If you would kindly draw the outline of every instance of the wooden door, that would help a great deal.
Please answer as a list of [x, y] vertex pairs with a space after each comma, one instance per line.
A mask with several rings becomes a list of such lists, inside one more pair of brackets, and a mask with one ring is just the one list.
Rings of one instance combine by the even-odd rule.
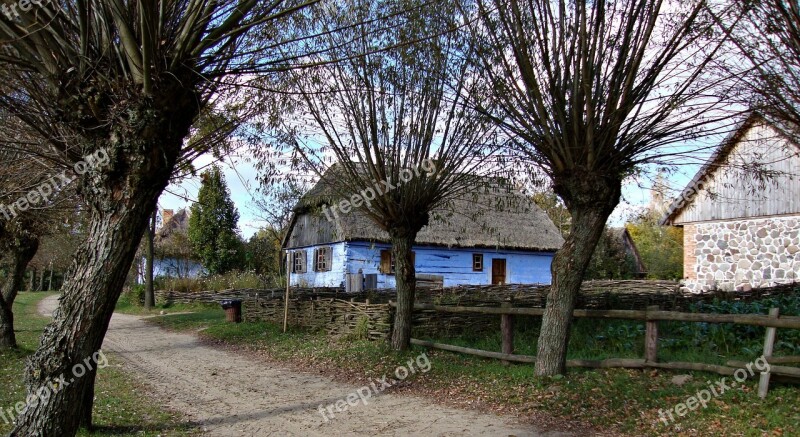
[[493, 285], [506, 283], [506, 259], [492, 259], [492, 283]]

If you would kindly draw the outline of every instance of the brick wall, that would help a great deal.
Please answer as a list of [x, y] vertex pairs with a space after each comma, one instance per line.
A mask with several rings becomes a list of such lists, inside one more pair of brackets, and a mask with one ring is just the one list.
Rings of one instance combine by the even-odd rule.
[[684, 278], [690, 280], [697, 280], [697, 259], [696, 250], [698, 234], [697, 233], [697, 226], [693, 224], [687, 224], [684, 227], [683, 237], [684, 235], [683, 256], [684, 263], [683, 274]]

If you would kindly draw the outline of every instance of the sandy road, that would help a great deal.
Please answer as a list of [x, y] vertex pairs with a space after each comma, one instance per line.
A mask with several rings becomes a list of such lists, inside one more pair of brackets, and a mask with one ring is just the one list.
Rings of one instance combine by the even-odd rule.
[[[126, 368], [145, 376], [145, 381], [161, 399], [168, 399], [167, 406], [183, 413], [213, 436], [339, 436], [356, 435], [417, 436], [567, 436], [561, 433], [546, 433], [498, 416], [443, 407], [418, 397], [387, 394], [373, 397], [366, 406], [360, 403], [326, 422], [318, 411], [318, 406], [331, 404], [356, 391], [358, 386], [339, 383], [323, 377], [271, 366], [259, 361], [202, 345], [194, 335], [169, 332], [147, 323], [137, 316], [114, 314], [103, 348], [123, 358]], [[42, 314], [51, 314], [58, 304], [56, 296], [42, 300], [39, 309]]]

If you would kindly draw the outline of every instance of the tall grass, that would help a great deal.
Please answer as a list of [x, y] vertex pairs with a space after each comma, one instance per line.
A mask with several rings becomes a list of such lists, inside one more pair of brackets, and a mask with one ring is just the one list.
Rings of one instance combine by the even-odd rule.
[[155, 283], [156, 289], [168, 290], [180, 292], [220, 291], [230, 289], [259, 288], [265, 289], [272, 288], [279, 288], [285, 285], [284, 279], [274, 277], [274, 275], [259, 275], [252, 272], [233, 271], [222, 275], [215, 275], [199, 278], [170, 278], [162, 277], [156, 278]]

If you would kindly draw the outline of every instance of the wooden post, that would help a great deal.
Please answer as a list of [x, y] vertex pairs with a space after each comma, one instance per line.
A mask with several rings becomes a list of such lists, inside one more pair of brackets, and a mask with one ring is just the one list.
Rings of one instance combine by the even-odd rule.
[[[502, 351], [503, 354], [514, 354], [514, 316], [510, 314], [501, 314], [501, 321]], [[502, 308], [510, 308], [513, 304], [510, 302], [503, 302], [501, 305]], [[503, 360], [502, 363], [507, 365], [511, 362]]]
[[[651, 320], [647, 316], [646, 324], [645, 347], [645, 363], [653, 363], [657, 362], [658, 348], [658, 320]], [[659, 310], [659, 306], [647, 306], [647, 312]]]
[[[763, 352], [763, 356], [767, 361], [772, 356], [776, 334], [776, 328], [767, 326]], [[770, 379], [770, 372], [761, 372], [760, 374], [758, 390], [758, 394], [761, 399], [765, 398], [768, 392]], [[779, 308], [772, 308], [769, 313], [769, 317], [778, 318], [779, 316]]]
[[291, 259], [289, 251], [286, 252], [287, 264], [287, 272], [286, 270], [287, 281], [285, 297], [284, 314], [283, 330], [284, 334], [287, 330], [288, 322], [288, 317], [290, 286], [291, 263]]

